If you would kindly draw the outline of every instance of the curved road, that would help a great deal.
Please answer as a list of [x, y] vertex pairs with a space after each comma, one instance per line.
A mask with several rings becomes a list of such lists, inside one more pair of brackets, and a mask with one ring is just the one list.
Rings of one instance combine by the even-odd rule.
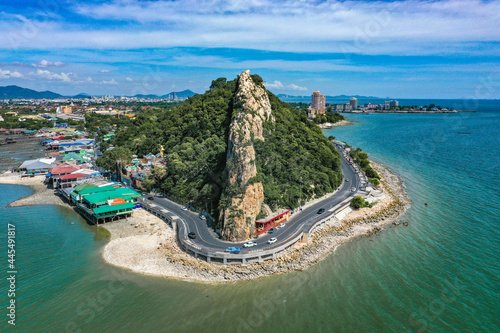
[[[223, 251], [230, 246], [241, 248], [241, 253], [254, 250], [270, 249], [281, 245], [290, 237], [295, 235], [303, 228], [306, 223], [316, 219], [322, 219], [332, 214], [329, 209], [350, 197], [354, 196], [358, 190], [360, 183], [360, 179], [349, 162], [344, 159], [341, 148], [337, 148], [340, 153], [342, 162], [341, 168], [345, 178], [350, 182], [344, 181], [339, 190], [334, 195], [315, 203], [299, 212], [295, 212], [287, 222], [285, 227], [279, 228], [272, 234], [267, 233], [262, 235], [257, 239], [252, 239], [258, 245], [250, 248], [244, 248], [243, 245], [246, 241], [234, 243], [217, 238], [215, 232], [208, 227], [206, 221], [201, 219], [197, 213], [190, 211], [182, 211], [182, 206], [165, 198], [155, 196], [153, 201], [147, 199], [148, 205], [166, 209], [174, 215], [177, 215], [185, 221], [188, 227], [188, 232], [195, 232], [196, 238], [190, 240], [199, 247], [215, 251]], [[271, 237], [276, 237], [278, 241], [270, 246], [267, 242]], [[322, 215], [317, 213], [320, 208], [324, 208], [325, 212]], [[351, 192], [353, 186], [357, 191]], [[144, 195], [146, 198], [150, 195]]]

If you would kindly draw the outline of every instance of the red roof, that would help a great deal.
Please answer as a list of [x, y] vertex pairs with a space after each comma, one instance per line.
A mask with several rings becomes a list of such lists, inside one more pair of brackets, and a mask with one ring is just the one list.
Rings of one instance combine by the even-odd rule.
[[68, 174], [72, 172], [76, 171], [80, 169], [80, 167], [74, 164], [67, 162], [65, 162], [57, 166], [50, 170], [51, 174], [54, 175], [61, 175]]
[[67, 179], [82, 178], [86, 177], [86, 175], [78, 173], [74, 173], [76, 174], [67, 174], [60, 177], [58, 178], [61, 179]]
[[264, 221], [256, 221], [256, 223], [263, 224], [269, 223], [269, 222], [282, 216], [289, 213], [292, 210], [288, 210], [280, 214], [275, 216], [275, 217], [268, 219], [270, 220]]

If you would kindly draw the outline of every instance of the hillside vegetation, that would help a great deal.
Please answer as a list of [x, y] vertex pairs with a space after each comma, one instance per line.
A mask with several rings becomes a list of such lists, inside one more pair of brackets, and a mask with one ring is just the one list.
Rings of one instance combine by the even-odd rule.
[[[114, 144], [126, 148], [141, 156], [150, 152], [158, 153], [162, 144], [168, 156], [168, 165], [165, 171], [155, 170], [149, 182], [152, 186], [173, 197], [202, 209], [207, 209], [212, 216], [218, 217], [225, 203], [221, 196], [226, 186], [227, 176], [226, 162], [228, 146], [229, 126], [233, 118], [233, 102], [238, 80], [227, 81], [224, 77], [213, 81], [209, 90], [205, 94], [196, 95], [169, 109], [148, 110], [138, 114], [136, 118], [127, 123], [126, 129], [118, 130]], [[341, 184], [340, 157], [333, 145], [322, 133], [318, 126], [307, 120], [305, 113], [284, 103], [271, 93], [267, 92], [271, 105], [274, 121], [263, 122], [264, 141], [255, 139], [253, 143], [256, 153], [257, 174], [250, 182], [262, 182], [264, 188], [265, 202], [274, 210], [278, 208], [294, 208], [298, 206], [300, 197], [304, 201], [331, 191]], [[256, 84], [262, 84], [262, 79], [257, 75], [251, 75]]]

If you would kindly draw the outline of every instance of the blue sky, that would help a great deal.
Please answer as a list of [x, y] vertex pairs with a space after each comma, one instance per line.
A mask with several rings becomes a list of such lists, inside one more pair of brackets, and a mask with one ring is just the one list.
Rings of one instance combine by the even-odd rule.
[[455, 0], [451, 1], [302, 1], [241, 0], [227, 1], [194, 0], [176, 1], [88, 1], [82, 2], [58, 0], [0, 1], [0, 86], [13, 84], [38, 90], [50, 90], [64, 94], [86, 93], [104, 95], [162, 94], [187, 89], [204, 93], [212, 80], [218, 77], [233, 78], [246, 68], [262, 76], [271, 92], [295, 95], [308, 95], [317, 90], [329, 95], [366, 95], [397, 98], [500, 98], [500, 1]]

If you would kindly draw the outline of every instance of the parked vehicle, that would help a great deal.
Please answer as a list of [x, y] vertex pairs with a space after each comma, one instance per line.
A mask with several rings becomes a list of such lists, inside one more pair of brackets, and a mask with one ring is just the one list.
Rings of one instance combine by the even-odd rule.
[[196, 238], [196, 234], [194, 232], [190, 232], [189, 231], [188, 236], [190, 239], [195, 239]]
[[269, 244], [273, 244], [277, 242], [277, 238], [274, 238], [274, 237], [270, 239], [266, 242]]
[[149, 195], [148, 200], [154, 200], [154, 197], [150, 196]]
[[250, 242], [252, 241], [245, 243], [243, 246], [246, 248], [255, 246], [258, 244], [255, 242]]
[[200, 215], [200, 219], [202, 220], [206, 220], [206, 217], [204, 215]]
[[183, 206], [181, 209], [181, 210], [186, 211], [187, 211], [187, 207]]
[[269, 229], [268, 233], [271, 234], [275, 232], [276, 231], [278, 230], [276, 228], [272, 228], [270, 229]]
[[325, 212], [325, 209], [324, 208], [320, 208], [317, 212], [317, 214], [321, 214]]
[[355, 192], [356, 190], [356, 188], [352, 187], [351, 190], [351, 192]]

